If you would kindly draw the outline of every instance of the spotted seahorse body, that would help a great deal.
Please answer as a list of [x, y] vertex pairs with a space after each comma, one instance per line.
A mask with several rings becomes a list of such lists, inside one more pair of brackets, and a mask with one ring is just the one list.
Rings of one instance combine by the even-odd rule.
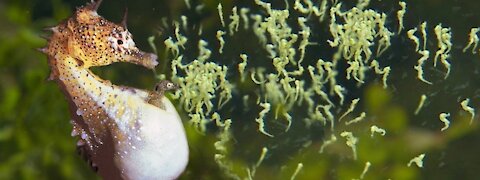
[[140, 51], [136, 46], [125, 24], [115, 24], [98, 15], [96, 11], [100, 4], [100, 0], [77, 9], [74, 15], [57, 26], [49, 29], [53, 32], [46, 47], [40, 50], [48, 55], [48, 61], [51, 71], [49, 79], [55, 80], [64, 93], [70, 105], [73, 128], [72, 134], [80, 137], [77, 144], [93, 167], [104, 179], [173, 179], [179, 176], [186, 166], [188, 159], [188, 147], [184, 130], [179, 116], [171, 102], [166, 98], [162, 99], [165, 108], [159, 108], [148, 103], [149, 91], [129, 87], [113, 85], [110, 81], [101, 79], [88, 69], [94, 66], [104, 66], [116, 62], [127, 62], [137, 64], [152, 69], [157, 65], [156, 55]]

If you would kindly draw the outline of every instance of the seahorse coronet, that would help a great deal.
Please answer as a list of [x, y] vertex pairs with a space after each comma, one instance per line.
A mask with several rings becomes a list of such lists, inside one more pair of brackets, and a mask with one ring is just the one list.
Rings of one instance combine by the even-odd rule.
[[158, 64], [156, 55], [139, 50], [136, 46], [131, 34], [126, 27], [126, 19], [120, 24], [111, 22], [98, 15], [97, 11], [102, 1], [98, 0], [78, 8], [70, 18], [51, 28], [47, 28], [51, 33], [47, 46], [39, 50], [47, 55], [51, 72], [48, 79], [53, 80], [59, 85], [69, 103], [73, 129], [71, 135], [79, 138], [77, 145], [80, 151], [92, 167], [101, 176], [106, 179], [173, 179], [179, 176], [184, 169], [188, 161], [188, 145], [181, 120], [172, 103], [166, 97], [160, 97], [164, 107], [160, 108], [148, 103], [150, 91], [124, 86], [116, 85], [95, 75], [89, 68], [96, 66], [105, 66], [117, 62], [125, 62], [140, 65], [152, 70]]

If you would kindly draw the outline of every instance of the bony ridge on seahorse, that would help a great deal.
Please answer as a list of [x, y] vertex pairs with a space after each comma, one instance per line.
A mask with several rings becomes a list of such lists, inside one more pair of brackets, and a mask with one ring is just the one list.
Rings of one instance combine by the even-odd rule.
[[69, 102], [71, 111], [73, 128], [72, 136], [80, 136], [77, 146], [93, 168], [105, 179], [173, 179], [178, 177], [185, 169], [188, 159], [188, 146], [183, 126], [179, 116], [171, 102], [163, 96], [155, 96], [156, 101], [160, 102], [162, 108], [150, 104], [151, 99], [149, 91], [123, 86], [118, 86], [93, 74], [88, 68], [95, 66], [105, 66], [115, 62], [125, 62], [137, 64], [152, 69], [158, 64], [156, 55], [140, 51], [135, 45], [131, 35], [126, 26], [126, 15], [121, 24], [113, 23], [96, 14], [102, 0], [97, 0], [77, 9], [74, 15], [57, 26], [50, 28], [52, 34], [48, 41], [47, 47], [39, 49], [48, 56], [48, 63], [51, 69], [50, 80], [55, 80]]

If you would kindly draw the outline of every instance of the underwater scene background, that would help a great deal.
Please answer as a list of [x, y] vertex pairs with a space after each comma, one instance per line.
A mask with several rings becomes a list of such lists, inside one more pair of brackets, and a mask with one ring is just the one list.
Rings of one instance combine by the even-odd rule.
[[[190, 161], [181, 179], [477, 179], [480, 168], [478, 118], [477, 111], [480, 100], [480, 55], [476, 33], [480, 24], [480, 2], [473, 0], [373, 1], [318, 0], [252, 1], [169, 1], [165, 0], [117, 1], [105, 0], [98, 13], [111, 21], [120, 22], [125, 8], [129, 11], [128, 26], [140, 49], [158, 53], [160, 64], [154, 72], [133, 65], [117, 63], [110, 66], [92, 69], [96, 74], [117, 84], [150, 90], [159, 79], [170, 79], [181, 86], [180, 90], [168, 96], [176, 106], [184, 121], [190, 148]], [[53, 82], [47, 81], [49, 70], [45, 56], [35, 49], [45, 45], [43, 28], [55, 25], [72, 14], [76, 7], [84, 5], [86, 1], [36, 0], [0, 1], [0, 179], [89, 179], [98, 178], [76, 151], [74, 138], [70, 136], [71, 128], [68, 106], [61, 92]]]

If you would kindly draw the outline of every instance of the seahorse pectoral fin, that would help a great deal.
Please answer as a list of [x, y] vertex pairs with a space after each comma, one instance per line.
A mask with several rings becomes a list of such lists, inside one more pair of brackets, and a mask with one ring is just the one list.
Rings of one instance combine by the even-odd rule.
[[55, 71], [51, 71], [47, 79], [45, 80], [51, 81], [58, 77], [58, 75], [53, 72]]
[[40, 53], [47, 54], [48, 52], [48, 48], [46, 47], [42, 47], [44, 48], [37, 48], [37, 51], [42, 52]]

